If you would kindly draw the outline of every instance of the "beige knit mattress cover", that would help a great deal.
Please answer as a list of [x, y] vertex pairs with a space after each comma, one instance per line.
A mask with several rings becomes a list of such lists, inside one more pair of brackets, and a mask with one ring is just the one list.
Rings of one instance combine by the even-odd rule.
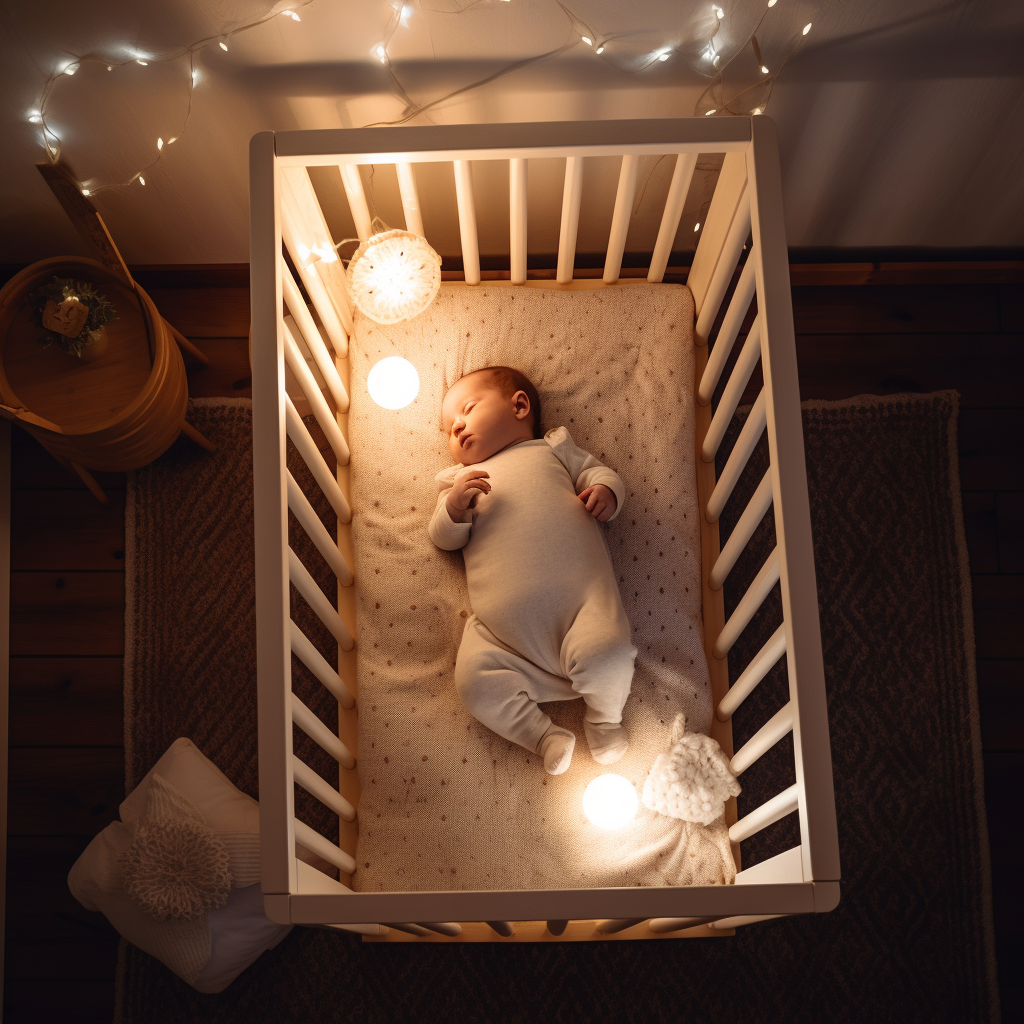
[[[649, 769], [666, 744], [674, 715], [683, 710], [690, 730], [707, 732], [713, 710], [701, 626], [700, 546], [694, 462], [692, 296], [685, 286], [642, 283], [585, 291], [524, 287], [446, 284], [428, 311], [406, 323], [384, 327], [358, 315], [351, 350], [351, 475], [357, 611], [360, 803], [355, 890], [394, 891], [569, 888], [730, 883], [735, 871], [723, 818], [705, 827], [661, 815], [641, 806], [633, 822], [617, 832], [603, 831], [584, 818], [581, 799], [589, 781], [610, 770], [629, 779], [640, 794]], [[543, 705], [555, 722], [577, 733], [576, 749], [568, 773], [550, 777], [538, 756], [497, 736], [470, 716], [453, 689], [452, 673], [469, 606], [462, 552], [439, 551], [426, 531], [436, 500], [435, 474], [451, 461], [439, 419], [442, 397], [460, 375], [487, 365], [512, 365], [530, 376], [541, 396], [544, 429], [565, 424], [575, 441], [621, 474], [628, 497], [618, 517], [603, 527], [639, 654], [624, 717], [632, 745], [623, 760], [601, 767], [590, 758], [582, 728], [583, 702], [576, 700]], [[380, 408], [367, 396], [367, 372], [380, 359], [397, 354], [411, 361], [420, 375], [420, 391], [414, 403], [399, 411]]]

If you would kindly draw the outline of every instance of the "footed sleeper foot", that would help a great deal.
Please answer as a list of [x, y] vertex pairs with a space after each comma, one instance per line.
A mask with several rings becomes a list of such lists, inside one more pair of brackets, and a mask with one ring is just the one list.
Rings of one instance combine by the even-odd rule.
[[628, 736], [624, 727], [621, 723], [593, 723], [584, 719], [584, 728], [592, 756], [600, 764], [610, 764], [619, 760], [626, 752], [629, 745]]
[[544, 760], [545, 769], [549, 774], [556, 775], [564, 773], [569, 767], [575, 743], [575, 735], [571, 732], [551, 725], [545, 733], [540, 742], [538, 752]]

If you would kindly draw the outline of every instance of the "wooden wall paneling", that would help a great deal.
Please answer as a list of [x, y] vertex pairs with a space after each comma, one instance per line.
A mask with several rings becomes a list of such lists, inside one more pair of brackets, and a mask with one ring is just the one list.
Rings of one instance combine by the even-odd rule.
[[77, 836], [91, 838], [118, 816], [118, 806], [124, 798], [124, 753], [122, 748], [93, 747], [81, 749], [51, 748], [14, 748], [10, 750], [10, 783], [8, 829], [9, 835], [34, 836]]
[[84, 570], [124, 570], [124, 512], [125, 490], [109, 492], [109, 505], [100, 505], [87, 489], [78, 490], [22, 489], [12, 492], [12, 527], [18, 538], [18, 545], [12, 552], [13, 571], [46, 570], [61, 571]]
[[163, 317], [189, 339], [247, 337], [249, 332], [250, 315], [248, 287], [228, 288], [159, 288], [148, 293]]
[[1024, 405], [1014, 408], [989, 410], [977, 409], [961, 409], [959, 419], [959, 452], [961, 489], [966, 490], [983, 490], [990, 489], [1020, 491], [1024, 490]]
[[205, 367], [196, 367], [188, 373], [189, 396], [193, 398], [207, 398], [227, 396], [252, 398], [251, 368], [249, 358], [248, 339], [243, 337], [225, 338], [203, 338], [202, 347], [209, 359], [209, 365]]
[[971, 573], [995, 573], [999, 572], [998, 542], [996, 526], [996, 493], [989, 491], [983, 492], [962, 492], [963, 513]]
[[13, 572], [11, 586], [11, 655], [92, 656], [123, 656], [124, 650], [124, 572]]
[[1024, 661], [1024, 575], [973, 575], [972, 580], [975, 635], [978, 659], [1012, 659]]
[[120, 747], [123, 742], [123, 660], [118, 657], [83, 657], [77, 658], [23, 657], [10, 660], [10, 703], [11, 729], [9, 742], [12, 747], [68, 747], [88, 745]]
[[996, 496], [996, 517], [998, 540], [999, 565], [1002, 572], [1011, 573], [1024, 573], [1024, 490], [1024, 479], [1018, 475], [1016, 479], [1006, 482], [1017, 487], [1016, 491], [1000, 491]]
[[1024, 719], [1024, 663], [1017, 661], [984, 660], [978, 662], [978, 684], [983, 748], [989, 751], [1024, 751], [1024, 731], [1020, 728]]

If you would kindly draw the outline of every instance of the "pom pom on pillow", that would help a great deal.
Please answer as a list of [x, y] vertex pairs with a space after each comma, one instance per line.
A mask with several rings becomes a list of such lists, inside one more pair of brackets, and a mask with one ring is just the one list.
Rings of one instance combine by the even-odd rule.
[[159, 921], [171, 918], [196, 919], [206, 911], [226, 905], [232, 884], [228, 849], [222, 840], [209, 828], [196, 808], [158, 774], [153, 774], [145, 818], [136, 826], [133, 844], [120, 859], [125, 891], [143, 911]]
[[657, 812], [684, 820], [707, 825], [723, 814], [726, 799], [740, 794], [741, 789], [719, 744], [707, 735], [685, 732], [685, 715], [680, 713], [672, 723], [668, 751], [658, 756], [645, 782], [642, 795], [643, 805]]

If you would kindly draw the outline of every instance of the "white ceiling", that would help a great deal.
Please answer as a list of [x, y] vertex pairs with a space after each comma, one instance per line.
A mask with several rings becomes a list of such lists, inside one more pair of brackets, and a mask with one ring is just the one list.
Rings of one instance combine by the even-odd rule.
[[[774, 71], [795, 41], [799, 43], [779, 74], [766, 111], [779, 124], [789, 243], [794, 246], [1023, 246], [1024, 223], [1024, 4], [985, 0], [779, 0], [718, 0], [726, 18], [716, 26], [711, 3], [672, 0], [477, 0], [407, 0], [410, 10], [387, 43], [395, 78], [418, 106], [552, 50], [567, 49], [432, 107], [409, 122], [416, 124], [691, 116], [709, 82], [707, 63], [680, 52], [709, 30], [723, 59], [725, 99], [762, 81], [747, 41], [756, 28], [764, 62]], [[10, 0], [0, 12], [0, 104], [4, 143], [0, 153], [0, 262], [22, 262], [83, 248], [34, 166], [45, 159], [39, 126], [28, 122], [48, 77], [75, 57], [98, 56], [56, 82], [46, 106], [47, 122], [61, 140], [64, 159], [90, 188], [127, 179], [160, 156], [140, 184], [100, 191], [94, 199], [127, 260], [136, 263], [242, 263], [248, 260], [247, 142], [257, 130], [359, 126], [402, 117], [407, 105], [373, 51], [386, 35], [393, 11], [387, 0], [292, 0], [302, 21], [279, 16], [229, 39], [226, 53], [214, 41], [196, 54], [197, 81], [187, 130], [181, 131], [188, 103], [188, 57], [163, 63], [157, 59], [271, 12], [271, 0], [94, 0], [87, 6], [67, 0]], [[611, 40], [600, 58], [578, 38], [584, 30]], [[668, 60], [645, 66], [664, 47], [675, 50]], [[181, 139], [157, 155], [156, 137]], [[155, 58], [145, 68], [133, 62], [138, 56]], [[805, 39], [799, 29], [810, 20], [814, 27]]]

